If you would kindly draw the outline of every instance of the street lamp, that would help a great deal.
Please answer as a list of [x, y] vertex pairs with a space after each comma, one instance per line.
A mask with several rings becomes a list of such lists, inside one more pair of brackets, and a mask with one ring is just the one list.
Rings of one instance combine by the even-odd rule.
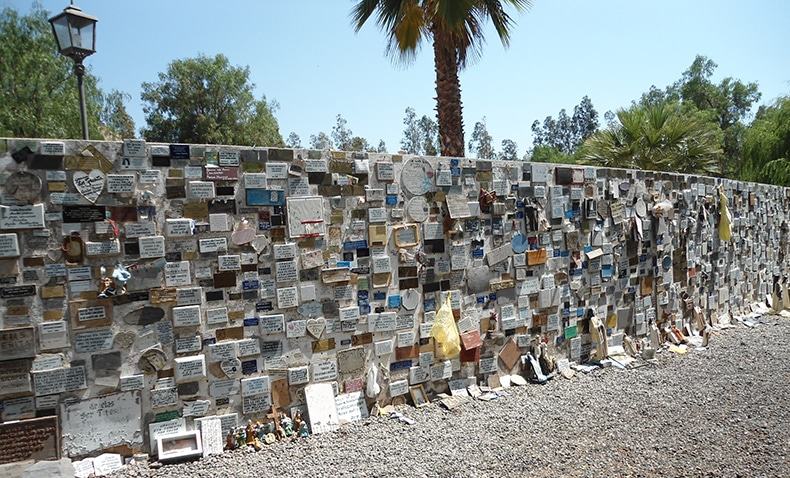
[[74, 61], [74, 71], [77, 77], [82, 125], [83, 139], [88, 139], [88, 127], [83, 80], [85, 72], [83, 60], [95, 52], [95, 26], [98, 20], [97, 18], [83, 13], [81, 9], [72, 4], [61, 13], [49, 19], [52, 26], [53, 33], [57, 42], [59, 51], [63, 55], [69, 57]]

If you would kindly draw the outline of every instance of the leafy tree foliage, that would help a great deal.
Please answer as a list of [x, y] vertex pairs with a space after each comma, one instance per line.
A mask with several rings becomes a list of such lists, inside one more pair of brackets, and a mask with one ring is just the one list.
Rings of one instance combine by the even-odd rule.
[[102, 95], [102, 100], [100, 114], [100, 132], [104, 139], [111, 140], [121, 140], [125, 138], [135, 138], [135, 126], [133, 120], [126, 110], [124, 102], [131, 99], [131, 95], [113, 89], [108, 95]]
[[778, 99], [773, 105], [761, 108], [758, 112], [754, 121], [745, 132], [743, 139], [743, 159], [740, 179], [790, 186], [790, 96], [785, 96]]
[[529, 8], [532, 3], [528, 0], [468, 0], [462, 1], [430, 0], [360, 0], [352, 10], [352, 22], [357, 32], [375, 14], [378, 25], [388, 37], [387, 53], [407, 62], [413, 59], [423, 41], [432, 42], [436, 74], [437, 110], [439, 137], [442, 154], [446, 156], [464, 157], [464, 138], [459, 70], [481, 55], [481, 48], [484, 42], [484, 23], [490, 20], [504, 46], [509, 45], [509, 32], [513, 24], [512, 17], [505, 11], [505, 6], [513, 7], [517, 12]]
[[683, 73], [680, 79], [662, 91], [654, 86], [640, 98], [638, 105], [647, 105], [680, 101], [686, 111], [702, 111], [704, 120], [713, 123], [723, 132], [722, 145], [724, 154], [720, 156], [719, 170], [721, 175], [729, 177], [737, 177], [741, 156], [741, 142], [752, 107], [761, 97], [757, 83], [744, 83], [740, 80], [729, 77], [725, 78], [718, 84], [712, 83], [711, 78], [718, 65], [710, 59], [698, 54], [690, 67]]
[[485, 116], [483, 119], [475, 124], [468, 146], [469, 150], [479, 158], [484, 159], [496, 159], [496, 153], [493, 144], [493, 138], [489, 133], [487, 129]]
[[581, 148], [575, 153], [571, 155], [564, 153], [550, 146], [535, 146], [531, 152], [531, 156], [524, 159], [533, 162], [538, 162], [560, 164], [578, 164], [581, 162], [578, 158], [580, 155]]
[[588, 96], [584, 96], [579, 105], [575, 106], [573, 116], [568, 116], [565, 109], [561, 109], [556, 120], [550, 116], [546, 117], [542, 126], [537, 120], [530, 126], [534, 136], [533, 141], [533, 146], [548, 146], [568, 155], [573, 154], [580, 145], [598, 129], [598, 114]]
[[519, 160], [518, 153], [518, 147], [517, 143], [510, 139], [506, 139], [501, 142], [502, 149], [498, 156], [498, 159], [513, 161]]
[[643, 106], [634, 104], [629, 110], [620, 109], [617, 113], [619, 125], [599, 131], [588, 139], [582, 150], [581, 160], [603, 166], [705, 174], [712, 174], [718, 171], [719, 158], [721, 154], [719, 130], [699, 113], [684, 110], [681, 105], [675, 102]]
[[320, 132], [316, 135], [310, 135], [310, 148], [318, 150], [331, 149], [332, 147], [332, 139], [324, 132]]
[[[372, 152], [376, 152], [377, 148], [373, 147], [365, 138], [358, 136], [354, 136], [352, 131], [347, 126], [347, 122], [339, 113], [336, 117], [336, 125], [332, 128], [331, 137], [330, 149], [332, 146], [341, 151], [357, 151], [362, 152], [367, 151]], [[378, 149], [386, 148], [381, 139]]]
[[418, 118], [413, 108], [409, 107], [405, 110], [406, 115], [403, 122], [406, 127], [403, 132], [403, 136], [401, 140], [401, 148], [410, 154], [430, 156], [434, 156], [438, 155], [439, 146], [438, 141], [438, 126], [435, 120], [425, 115], [420, 118]]
[[274, 113], [279, 105], [263, 96], [256, 100], [253, 91], [255, 85], [249, 81], [249, 67], [232, 66], [226, 56], [219, 54], [212, 58], [203, 55], [171, 62], [165, 73], [159, 73], [157, 82], [143, 82], [141, 97], [147, 125], [141, 132], [148, 141], [173, 142], [274, 146], [284, 145]]
[[[0, 136], [39, 138], [82, 138], [82, 130], [78, 92], [72, 60], [59, 54], [48, 20], [49, 14], [39, 3], [34, 3], [30, 14], [22, 15], [12, 8], [0, 9]], [[97, 86], [98, 80], [88, 70], [84, 77], [88, 125], [91, 139], [115, 139], [123, 137], [134, 137], [134, 123], [125, 108], [124, 102], [129, 96], [116, 91], [106, 94]]]
[[285, 142], [286, 146], [289, 148], [297, 149], [302, 148], [300, 136], [293, 131], [289, 133], [288, 137]]

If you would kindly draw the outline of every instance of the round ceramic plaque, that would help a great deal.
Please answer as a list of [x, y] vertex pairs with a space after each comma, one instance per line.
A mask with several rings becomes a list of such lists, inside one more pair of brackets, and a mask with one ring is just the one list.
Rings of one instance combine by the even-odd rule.
[[637, 215], [641, 218], [642, 218], [646, 217], [647, 213], [647, 208], [645, 203], [641, 197], [637, 199], [635, 206], [635, 211]]
[[520, 232], [516, 232], [513, 236], [511, 240], [511, 245], [514, 253], [519, 254], [525, 252], [528, 247], [528, 241], [527, 236]]
[[416, 222], [423, 222], [428, 219], [430, 208], [428, 203], [424, 197], [420, 196], [416, 196], [408, 201], [407, 208], [408, 213], [412, 220]]
[[5, 185], [6, 192], [22, 203], [31, 203], [39, 197], [42, 187], [42, 182], [40, 177], [27, 171], [20, 171], [12, 174], [7, 178]]
[[425, 194], [432, 190], [434, 186], [434, 173], [433, 168], [429, 162], [423, 158], [412, 158], [404, 163], [401, 173], [401, 184], [405, 190], [413, 195], [420, 196]]

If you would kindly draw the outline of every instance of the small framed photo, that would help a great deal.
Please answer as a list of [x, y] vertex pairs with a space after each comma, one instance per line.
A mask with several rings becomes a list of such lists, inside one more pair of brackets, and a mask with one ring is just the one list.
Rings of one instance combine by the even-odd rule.
[[415, 406], [419, 408], [427, 405], [430, 403], [427, 398], [425, 390], [423, 384], [415, 385], [409, 387], [410, 394], [412, 399]]
[[195, 459], [203, 456], [202, 443], [199, 435], [199, 431], [187, 431], [164, 435], [157, 437], [157, 449], [159, 461], [164, 463], [173, 461]]

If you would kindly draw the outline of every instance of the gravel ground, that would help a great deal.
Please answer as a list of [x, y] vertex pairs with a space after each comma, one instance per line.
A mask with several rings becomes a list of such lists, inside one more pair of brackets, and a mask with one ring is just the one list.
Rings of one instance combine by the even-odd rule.
[[114, 478], [151, 477], [258, 477], [262, 476], [443, 477], [564, 476], [790, 476], [790, 368], [790, 318], [764, 317], [755, 329], [740, 325], [712, 337], [709, 350], [692, 350], [682, 357], [665, 350], [657, 356], [657, 363], [630, 370], [602, 369], [586, 375], [577, 373], [571, 380], [559, 377], [545, 384], [508, 389], [509, 394], [490, 402], [473, 401], [451, 411], [435, 403], [420, 409], [400, 405], [397, 411], [415, 420], [412, 426], [391, 418], [374, 417], [344, 426], [338, 431], [268, 446], [261, 451], [236, 450], [195, 462], [156, 467], [145, 464], [133, 464], [114, 474]]

